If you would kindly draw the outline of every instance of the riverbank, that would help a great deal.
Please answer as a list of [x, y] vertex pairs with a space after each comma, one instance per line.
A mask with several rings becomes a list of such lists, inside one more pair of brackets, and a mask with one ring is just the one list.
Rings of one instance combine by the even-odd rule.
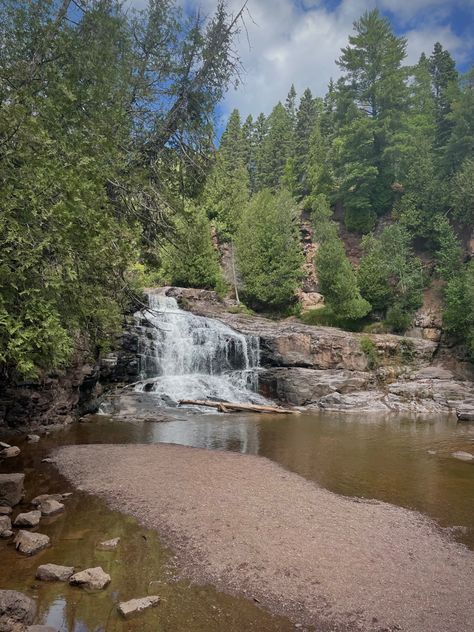
[[157, 530], [176, 552], [178, 564], [186, 576], [200, 583], [209, 583], [221, 590], [255, 599], [269, 609], [322, 630], [408, 630], [412, 632], [460, 632], [474, 627], [474, 608], [470, 588], [474, 579], [474, 553], [453, 541], [431, 521], [417, 513], [383, 503], [346, 498], [327, 491], [263, 458], [168, 445], [134, 446], [64, 446], [55, 455], [55, 462], [61, 473], [88, 492], [104, 497], [112, 507], [135, 517], [143, 526]]

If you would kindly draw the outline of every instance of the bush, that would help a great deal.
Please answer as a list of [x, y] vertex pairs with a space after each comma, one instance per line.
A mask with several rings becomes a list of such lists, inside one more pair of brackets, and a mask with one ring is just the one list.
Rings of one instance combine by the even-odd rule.
[[368, 369], [374, 370], [380, 365], [380, 361], [376, 345], [370, 338], [366, 337], [361, 339], [360, 344], [361, 349], [367, 358]]
[[394, 333], [400, 334], [405, 332], [409, 327], [412, 321], [412, 317], [411, 313], [407, 313], [400, 305], [394, 305], [388, 309], [385, 321], [384, 321], [387, 328]]

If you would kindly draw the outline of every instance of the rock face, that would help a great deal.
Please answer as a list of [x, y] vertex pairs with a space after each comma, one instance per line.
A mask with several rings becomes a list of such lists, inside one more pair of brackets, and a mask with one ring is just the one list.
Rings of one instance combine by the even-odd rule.
[[36, 611], [36, 604], [34, 600], [19, 592], [11, 590], [0, 590], [0, 632], [23, 632], [26, 626], [30, 625], [33, 621]]
[[0, 504], [12, 507], [18, 504], [22, 500], [24, 493], [24, 474], [20, 473], [14, 473], [12, 474], [0, 474]]
[[33, 533], [23, 530], [19, 530], [16, 536], [14, 542], [16, 550], [26, 555], [30, 556], [35, 554], [46, 548], [50, 545], [50, 538], [46, 535], [38, 533]]
[[69, 582], [72, 585], [78, 586], [85, 589], [93, 591], [97, 590], [101, 590], [107, 586], [111, 580], [111, 576], [104, 572], [101, 567], [96, 567], [94, 568], [90, 568], [74, 574], [70, 577]]
[[474, 421], [474, 399], [470, 399], [472, 400], [467, 400], [463, 402], [457, 407], [456, 412], [458, 420], [463, 421]]
[[63, 566], [54, 564], [46, 564], [38, 567], [36, 574], [36, 578], [42, 581], [68, 581], [74, 573], [74, 567]]
[[65, 510], [65, 506], [61, 503], [54, 499], [44, 499], [39, 506], [40, 511], [42, 516], [52, 516], [61, 513]]
[[160, 596], [148, 596], [143, 598], [133, 599], [126, 602], [121, 602], [118, 607], [119, 612], [123, 617], [127, 619], [137, 614], [138, 614], [144, 610], [158, 605], [160, 601]]
[[34, 527], [38, 525], [40, 521], [41, 517], [41, 511], [29, 511], [31, 512], [22, 513], [18, 514], [13, 523], [15, 527]]

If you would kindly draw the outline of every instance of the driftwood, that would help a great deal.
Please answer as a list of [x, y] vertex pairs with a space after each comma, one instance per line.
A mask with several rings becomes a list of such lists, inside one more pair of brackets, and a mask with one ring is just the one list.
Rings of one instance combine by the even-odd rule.
[[299, 414], [300, 410], [290, 409], [279, 407], [263, 405], [241, 404], [221, 401], [203, 400], [180, 400], [178, 404], [193, 405], [217, 408], [220, 412], [236, 412], [241, 411], [263, 413], [294, 414]]

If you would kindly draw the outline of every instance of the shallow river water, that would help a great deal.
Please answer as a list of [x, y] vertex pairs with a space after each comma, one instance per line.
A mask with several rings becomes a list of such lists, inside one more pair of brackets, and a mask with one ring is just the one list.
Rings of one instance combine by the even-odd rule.
[[[453, 536], [474, 549], [474, 464], [457, 460], [450, 455], [457, 450], [474, 452], [474, 426], [443, 417], [416, 420], [412, 418], [329, 414], [275, 416], [202, 414], [183, 411], [175, 412], [173, 421], [157, 423], [143, 421], [135, 423], [116, 421], [105, 416], [96, 416], [52, 433], [37, 444], [18, 443], [22, 449], [21, 455], [0, 465], [1, 471], [25, 471], [27, 500], [39, 493], [68, 491], [69, 487], [52, 466], [41, 462], [56, 446], [76, 443], [143, 443], [166, 442], [213, 449], [252, 453], [270, 458], [288, 469], [337, 493], [378, 499], [423, 512], [443, 527], [464, 527], [453, 530]], [[132, 519], [109, 510], [102, 501], [77, 492], [66, 503], [66, 513], [41, 523], [40, 531], [51, 536], [53, 547], [31, 558], [20, 557], [9, 543], [0, 542], [0, 588], [19, 589], [37, 598], [41, 622], [52, 625], [62, 632], [136, 631], [155, 632], [211, 632], [278, 631], [295, 630], [294, 623], [271, 615], [250, 601], [227, 596], [208, 587], [191, 586], [188, 582], [177, 580], [171, 553], [161, 545], [157, 534], [143, 529]], [[50, 562], [84, 567], [101, 565], [114, 579], [106, 591], [96, 594], [88, 594], [64, 584], [47, 584], [34, 580], [37, 565]], [[116, 601], [157, 593], [163, 598], [161, 605], [133, 620], [124, 623], [116, 612]], [[95, 549], [97, 541], [121, 536], [121, 543], [117, 552], [102, 552]]]

